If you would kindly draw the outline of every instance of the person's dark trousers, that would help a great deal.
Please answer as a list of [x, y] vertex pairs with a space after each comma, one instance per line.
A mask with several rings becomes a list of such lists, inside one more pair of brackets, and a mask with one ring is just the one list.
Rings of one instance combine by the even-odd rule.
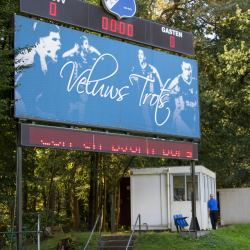
[[210, 211], [210, 216], [212, 227], [215, 231], [216, 229], [216, 227], [218, 219], [218, 211], [214, 210], [212, 211]]

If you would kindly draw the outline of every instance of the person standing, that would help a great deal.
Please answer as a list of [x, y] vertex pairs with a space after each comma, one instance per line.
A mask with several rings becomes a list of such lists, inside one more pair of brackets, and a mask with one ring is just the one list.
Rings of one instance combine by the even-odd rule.
[[218, 202], [215, 198], [214, 200], [214, 195], [212, 194], [210, 194], [210, 200], [208, 202], [208, 216], [210, 216], [212, 226], [213, 230], [216, 230], [218, 219]]

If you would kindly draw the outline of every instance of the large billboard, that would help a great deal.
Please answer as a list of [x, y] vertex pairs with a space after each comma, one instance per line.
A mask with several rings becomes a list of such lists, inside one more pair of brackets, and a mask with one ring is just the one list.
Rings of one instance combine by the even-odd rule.
[[199, 103], [197, 69], [197, 61], [153, 50], [98, 36], [20, 16], [15, 16], [15, 48], [21, 48], [29, 44], [30, 49], [23, 50], [15, 57], [16, 67], [32, 64], [32, 67], [17, 73], [15, 77], [15, 84], [18, 85], [15, 92], [15, 117], [36, 120], [43, 120], [61, 123], [126, 131], [131, 131], [178, 137], [200, 138]]

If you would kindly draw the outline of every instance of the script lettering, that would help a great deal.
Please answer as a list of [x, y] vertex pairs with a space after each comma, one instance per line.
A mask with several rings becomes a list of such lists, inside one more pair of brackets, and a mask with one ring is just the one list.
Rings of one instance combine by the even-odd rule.
[[[145, 82], [141, 94], [139, 102], [139, 106], [146, 105], [146, 101], [149, 100], [149, 105], [151, 106], [155, 106], [155, 123], [159, 126], [161, 126], [165, 124], [169, 118], [170, 114], [170, 108], [165, 106], [165, 105], [165, 104], [169, 102], [169, 97], [168, 99], [169, 94], [169, 90], [165, 88], [170, 80], [171, 79], [168, 79], [162, 88], [160, 94], [145, 93], [145, 90], [148, 85], [151, 81], [153, 84], [154, 80], [149, 78], [150, 77], [146, 77], [139, 75], [135, 74], [131, 74], [129, 77], [131, 84], [133, 85], [132, 79], [137, 77], [138, 78], [145, 80]], [[164, 108], [165, 107], [166, 111], [165, 119], [163, 122], [159, 122], [158, 119], [158, 109], [160, 109]]]
[[[116, 59], [113, 55], [109, 54], [103, 54], [96, 60], [92, 68], [84, 71], [73, 81], [73, 77], [75, 69], [75, 63], [72, 61], [66, 62], [61, 69], [60, 74], [61, 78], [63, 78], [63, 72], [66, 67], [71, 67], [71, 71], [68, 82], [67, 89], [68, 92], [72, 91], [73, 87], [76, 86], [76, 91], [80, 94], [85, 93], [89, 95], [95, 96], [99, 94], [100, 97], [114, 99], [117, 101], [122, 101], [124, 97], [130, 93], [125, 92], [126, 89], [129, 89], [129, 86], [124, 86], [120, 89], [113, 86], [108, 86], [104, 84], [99, 83], [112, 77], [117, 73], [118, 69], [118, 63]], [[104, 77], [96, 79], [93, 75], [97, 75], [94, 74], [98, 64], [103, 60], [109, 57], [115, 62], [115, 67], [112, 72]]]

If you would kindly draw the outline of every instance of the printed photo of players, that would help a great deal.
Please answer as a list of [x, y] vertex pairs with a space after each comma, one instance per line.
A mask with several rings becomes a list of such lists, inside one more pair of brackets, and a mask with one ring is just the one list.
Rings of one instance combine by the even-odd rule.
[[15, 48], [21, 48], [28, 45], [30, 49], [23, 49], [15, 57], [15, 67], [30, 66], [16, 73], [15, 78], [16, 87], [15, 92], [15, 117], [27, 119], [46, 120], [82, 125], [112, 128], [135, 131], [143, 131], [151, 133], [190, 138], [200, 138], [199, 115], [199, 102], [197, 72], [197, 61], [146, 48], [102, 37], [20, 16], [15, 16], [15, 20], [17, 29], [15, 33]]

